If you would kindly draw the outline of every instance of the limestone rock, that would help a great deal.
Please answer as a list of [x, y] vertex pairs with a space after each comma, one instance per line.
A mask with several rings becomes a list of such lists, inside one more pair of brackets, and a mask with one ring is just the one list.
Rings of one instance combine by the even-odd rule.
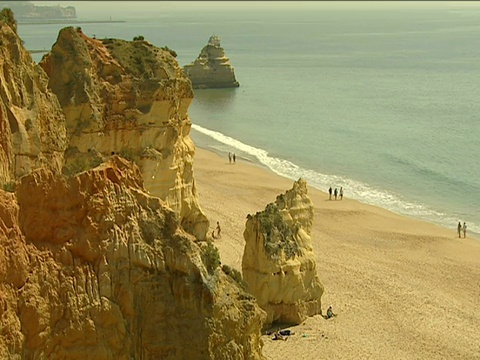
[[193, 63], [184, 66], [184, 71], [187, 77], [189, 77], [194, 88], [222, 88], [239, 87], [239, 84], [235, 77], [234, 69], [220, 44], [220, 40], [218, 36], [213, 35], [210, 38], [208, 43], [201, 51], [198, 57]]
[[40, 63], [50, 77], [48, 86], [58, 97], [66, 116], [69, 145], [66, 155], [66, 173], [73, 174], [94, 167], [113, 154], [118, 154], [138, 164], [145, 179], [145, 186], [152, 194], [161, 198], [178, 214], [183, 227], [198, 239], [205, 239], [209, 223], [199, 205], [193, 173], [193, 159], [195, 148], [190, 136], [191, 123], [187, 110], [193, 98], [193, 91], [189, 80], [185, 78], [171, 50], [158, 48], [144, 40], [130, 41], [115, 39], [99, 40], [87, 37], [79, 28], [68, 27], [61, 30], [53, 47]]
[[284, 194], [278, 196], [275, 202], [268, 204], [264, 211], [248, 216], [244, 236], [246, 242], [242, 264], [243, 276], [250, 292], [255, 296], [260, 307], [267, 312], [266, 325], [274, 322], [298, 324], [304, 321], [306, 317], [321, 313], [321, 299], [324, 289], [318, 277], [315, 259], [310, 236], [313, 221], [314, 207], [307, 193], [307, 182], [301, 179], [294, 183], [293, 188]]
[[[193, 95], [189, 79], [184, 78], [172, 56], [143, 42], [137, 44], [109, 43], [122, 49], [113, 50], [76, 30], [68, 29], [58, 39], [56, 50], [42, 63], [52, 77], [48, 80], [43, 70], [35, 64], [23, 48], [13, 26], [13, 16], [9, 22], [0, 21], [0, 57], [0, 181], [16, 181], [15, 193], [0, 191], [0, 359], [262, 359], [260, 329], [266, 315], [251, 297], [215, 263], [215, 248], [203, 249], [184, 228], [195, 234], [202, 233], [202, 214], [197, 202], [192, 167], [194, 147], [189, 138], [190, 121], [186, 112]], [[164, 200], [148, 193], [141, 173], [148, 172], [148, 161], [154, 163], [162, 181]], [[60, 174], [67, 142], [66, 122], [60, 104], [66, 113], [70, 146], [67, 151], [67, 168], [72, 170], [69, 177]], [[142, 168], [110, 152], [118, 152], [139, 162]], [[129, 62], [130, 56], [142, 54], [139, 61]], [[46, 88], [49, 80], [59, 99]], [[152, 61], [152, 52], [165, 60]]]
[[16, 23], [8, 9], [3, 9], [0, 18], [0, 187], [10, 184], [17, 178], [41, 167], [45, 167], [55, 171], [60, 171], [63, 164], [63, 154], [67, 146], [67, 141], [65, 129], [65, 118], [56, 96], [47, 87], [48, 79], [44, 71], [34, 63], [28, 51], [23, 47], [22, 42], [16, 32]]
[[47, 169], [41, 169], [21, 178], [14, 195], [0, 190], [0, 354], [2, 359], [214, 359], [262, 359], [260, 331], [265, 315], [252, 298], [218, 267], [208, 270], [202, 260], [200, 247], [181, 229], [177, 214], [168, 208], [161, 199], [148, 195], [144, 187], [139, 167], [117, 156], [94, 169], [68, 179]]

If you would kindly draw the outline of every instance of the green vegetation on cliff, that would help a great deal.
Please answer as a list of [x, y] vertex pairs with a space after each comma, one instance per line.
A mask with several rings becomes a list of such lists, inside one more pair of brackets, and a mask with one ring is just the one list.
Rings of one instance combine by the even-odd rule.
[[[177, 54], [166, 46], [162, 48], [157, 48], [143, 38], [143, 36], [134, 36], [133, 41], [129, 41], [118, 39], [107, 38], [102, 40], [103, 43], [107, 48], [115, 59], [129, 72], [136, 77], [141, 79], [164, 78], [169, 77], [165, 72], [166, 67], [161, 68], [161, 64], [170, 64], [169, 68], [175, 68], [176, 61], [174, 58]], [[175, 74], [169, 74], [172, 76]]]
[[271, 203], [266, 206], [264, 211], [256, 214], [255, 216], [259, 223], [261, 232], [264, 234], [264, 243], [266, 254], [273, 258], [277, 258], [280, 256], [280, 252], [283, 250], [288, 260], [299, 254], [299, 247], [293, 236], [294, 235], [292, 230], [285, 221], [281, 213], [276, 204]]
[[17, 23], [14, 17], [14, 15], [13, 11], [9, 8], [3, 8], [1, 12], [0, 13], [0, 23], [4, 23], [9, 26], [16, 32], [17, 32]]

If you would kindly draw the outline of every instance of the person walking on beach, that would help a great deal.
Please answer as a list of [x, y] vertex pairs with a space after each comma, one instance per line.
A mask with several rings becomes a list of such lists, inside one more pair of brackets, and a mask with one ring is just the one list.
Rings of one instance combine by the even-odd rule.
[[237, 154], [233, 153], [233, 161], [234, 165], [236, 162], [236, 155]]
[[229, 162], [231, 165], [232, 161], [232, 156], [231, 152], [228, 153]]
[[332, 200], [332, 187], [330, 187], [328, 191], [329, 193], [329, 200]]
[[344, 199], [343, 198], [343, 187], [341, 187], [339, 191], [340, 200]]
[[217, 226], [216, 228], [217, 234], [216, 238], [219, 239], [221, 238], [221, 230], [220, 225], [218, 220], [217, 222]]
[[338, 191], [336, 187], [334, 190], [334, 197], [336, 201], [337, 199]]
[[465, 222], [463, 224], [462, 231], [463, 229], [464, 238], [466, 238], [467, 226]]
[[460, 221], [458, 223], [457, 229], [459, 238], [461, 238], [462, 225]]

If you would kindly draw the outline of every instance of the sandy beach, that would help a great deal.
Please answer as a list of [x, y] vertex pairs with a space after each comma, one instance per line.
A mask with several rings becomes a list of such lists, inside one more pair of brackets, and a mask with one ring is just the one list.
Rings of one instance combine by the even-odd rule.
[[[309, 187], [309, 194], [315, 206], [315, 218], [311, 237], [317, 261], [318, 274], [325, 288], [321, 303], [324, 310], [331, 304], [338, 316], [327, 321], [320, 315], [307, 319], [303, 324], [288, 328], [296, 333], [286, 341], [274, 341], [264, 334], [264, 356], [270, 359], [480, 359], [480, 240], [469, 237], [459, 239], [454, 225], [449, 229], [395, 214], [348, 198], [348, 188], [342, 201], [329, 201], [326, 193]], [[236, 164], [229, 164], [227, 156], [197, 148], [194, 163], [197, 190], [202, 208], [210, 220], [210, 234], [219, 220], [222, 230], [222, 238], [214, 241], [220, 251], [222, 263], [240, 270], [244, 245], [243, 234], [246, 216], [262, 210], [279, 195], [292, 187], [293, 181], [276, 175], [267, 169], [238, 159]]]

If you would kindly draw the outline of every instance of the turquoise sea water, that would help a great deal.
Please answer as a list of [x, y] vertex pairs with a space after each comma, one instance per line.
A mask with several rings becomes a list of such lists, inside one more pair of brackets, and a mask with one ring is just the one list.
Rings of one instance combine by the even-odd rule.
[[[192, 137], [198, 146], [229, 152], [262, 164], [279, 174], [295, 179], [305, 177], [311, 185], [323, 190], [343, 186], [346, 196], [455, 229], [458, 220], [467, 222], [469, 230], [480, 233], [480, 34], [480, 2], [190, 2], [74, 2], [80, 19], [102, 19], [125, 20], [123, 24], [79, 24], [88, 36], [130, 38], [140, 34], [157, 46], [168, 46], [177, 52], [180, 66], [193, 61], [212, 34], [218, 34], [234, 69], [241, 88], [233, 89], [197, 90], [189, 113], [193, 124]], [[62, 25], [19, 25], [19, 33], [28, 49], [50, 49]]]

